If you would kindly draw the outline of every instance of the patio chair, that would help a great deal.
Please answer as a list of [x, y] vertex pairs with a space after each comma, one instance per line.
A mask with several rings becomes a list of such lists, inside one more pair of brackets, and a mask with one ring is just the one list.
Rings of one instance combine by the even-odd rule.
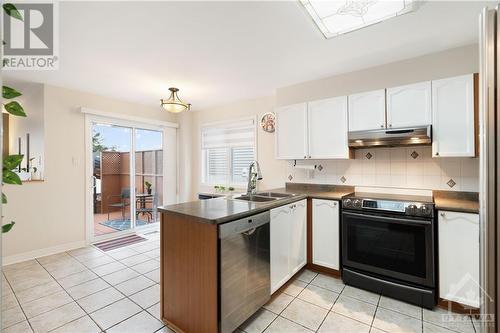
[[157, 196], [158, 195], [154, 194], [151, 196], [136, 200], [136, 218], [137, 220], [140, 214], [145, 215], [147, 216], [147, 220], [149, 224], [150, 223], [154, 216], [156, 211], [157, 203]]
[[130, 188], [123, 188], [121, 191], [120, 195], [112, 195], [108, 196], [108, 203], [110, 198], [120, 198], [120, 202], [116, 203], [112, 203], [107, 205], [108, 209], [108, 222], [110, 218], [110, 208], [120, 208], [122, 213], [122, 219], [125, 220], [125, 208], [130, 205]]

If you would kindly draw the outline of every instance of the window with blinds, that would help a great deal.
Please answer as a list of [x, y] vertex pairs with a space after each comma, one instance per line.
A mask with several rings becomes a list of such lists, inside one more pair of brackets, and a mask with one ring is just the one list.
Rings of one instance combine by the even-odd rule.
[[247, 182], [248, 172], [248, 168], [250, 164], [255, 158], [255, 119], [246, 119], [246, 120], [203, 126], [201, 130], [202, 168], [202, 175], [203, 183], [208, 184], [216, 184], [229, 186], [234, 185], [242, 185]]

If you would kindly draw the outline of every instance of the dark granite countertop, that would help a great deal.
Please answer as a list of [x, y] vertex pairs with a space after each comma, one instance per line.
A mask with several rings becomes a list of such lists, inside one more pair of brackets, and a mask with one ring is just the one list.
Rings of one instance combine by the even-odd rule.
[[307, 197], [319, 199], [336, 200], [341, 200], [345, 196], [354, 193], [354, 187], [350, 186], [326, 185], [315, 184], [293, 183], [287, 183], [285, 188], [281, 188], [269, 190], [267, 191], [271, 192], [288, 193], [305, 195]]
[[476, 192], [465, 192], [443, 191], [433, 191], [434, 202], [436, 210], [444, 210], [460, 212], [475, 213], [479, 213], [479, 194]]
[[347, 186], [318, 185], [312, 184], [295, 184], [287, 183], [286, 188], [275, 189], [259, 192], [276, 192], [293, 194], [294, 196], [287, 198], [266, 202], [249, 202], [242, 200], [233, 200], [231, 196], [190, 202], [160, 207], [157, 209], [161, 212], [169, 212], [189, 216], [201, 222], [214, 224], [218, 224], [227, 222], [248, 216], [304, 199], [308, 197], [322, 199], [341, 200], [343, 196], [350, 194], [354, 192], [354, 188]]

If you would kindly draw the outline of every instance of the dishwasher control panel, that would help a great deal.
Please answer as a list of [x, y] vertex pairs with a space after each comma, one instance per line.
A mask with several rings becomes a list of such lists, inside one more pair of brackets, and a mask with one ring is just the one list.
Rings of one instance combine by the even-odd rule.
[[219, 238], [222, 239], [232, 235], [247, 232], [258, 227], [262, 225], [270, 222], [270, 211], [265, 212], [261, 213], [237, 220], [232, 221], [219, 225]]

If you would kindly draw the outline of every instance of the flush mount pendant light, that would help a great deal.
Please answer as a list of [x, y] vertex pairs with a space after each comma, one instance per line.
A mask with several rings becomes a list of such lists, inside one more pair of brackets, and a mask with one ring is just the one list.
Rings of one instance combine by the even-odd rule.
[[176, 88], [173, 87], [168, 89], [172, 92], [169, 98], [165, 100], [161, 98], [161, 105], [166, 111], [174, 113], [179, 113], [188, 110], [190, 110], [191, 104], [183, 102], [178, 96], [177, 93], [180, 89]]

